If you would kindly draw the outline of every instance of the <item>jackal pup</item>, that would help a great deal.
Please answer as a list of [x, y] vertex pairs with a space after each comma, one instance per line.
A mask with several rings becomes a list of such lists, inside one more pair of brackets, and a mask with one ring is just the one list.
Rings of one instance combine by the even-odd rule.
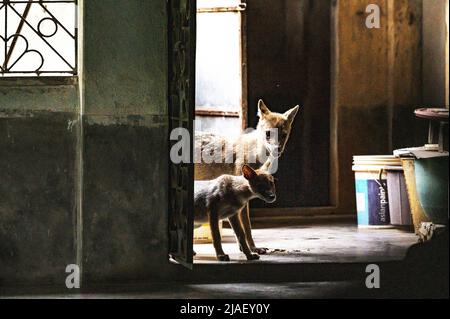
[[200, 227], [204, 222], [209, 222], [214, 246], [218, 260], [223, 261], [230, 261], [229, 256], [223, 252], [219, 227], [219, 220], [227, 219], [234, 231], [241, 249], [246, 256], [248, 260], [252, 260], [259, 259], [259, 255], [252, 252], [246, 239], [242, 222], [238, 214], [247, 204], [252, 199], [259, 198], [269, 203], [276, 201], [274, 178], [266, 170], [264, 165], [262, 169], [256, 170], [252, 169], [248, 164], [242, 166], [242, 176], [222, 175], [213, 180], [207, 181], [195, 181], [194, 201], [195, 215], [194, 227]]

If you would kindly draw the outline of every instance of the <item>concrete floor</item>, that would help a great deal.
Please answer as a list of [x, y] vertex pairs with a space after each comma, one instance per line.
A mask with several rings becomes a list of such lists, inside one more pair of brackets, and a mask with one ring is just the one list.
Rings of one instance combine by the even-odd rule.
[[[253, 230], [253, 237], [258, 247], [270, 248], [268, 254], [261, 256], [260, 260], [251, 262], [264, 263], [324, 263], [377, 262], [402, 260], [405, 256], [407, 249], [418, 241], [415, 234], [396, 229], [358, 229], [356, 225], [346, 224], [332, 225], [324, 225], [302, 226], [260, 229]], [[222, 235], [223, 251], [231, 257], [231, 263], [247, 263], [245, 256], [240, 252], [232, 230], [224, 227]], [[215, 252], [212, 244], [195, 244], [194, 249], [197, 254], [194, 261], [199, 264], [217, 263], [226, 263], [216, 261]]]
[[[212, 244], [203, 244], [195, 245], [197, 265], [192, 272], [210, 273], [217, 277], [224, 277], [232, 281], [220, 282], [162, 283], [148, 284], [138, 287], [129, 287], [125, 286], [104, 288], [78, 293], [56, 293], [51, 290], [41, 289], [37, 292], [32, 289], [28, 291], [0, 290], [0, 298], [74, 298], [78, 299], [105, 298], [137, 299], [174, 298], [190, 299], [205, 298], [229, 299], [268, 298], [362, 298], [411, 297], [412, 288], [399, 286], [396, 274], [391, 275], [392, 269], [410, 269], [410, 267], [388, 268], [385, 263], [383, 267], [383, 289], [375, 291], [365, 287], [365, 264], [371, 262], [389, 262], [403, 260], [408, 248], [417, 242], [417, 238], [413, 233], [392, 229], [361, 229], [349, 224], [315, 225], [259, 229], [254, 230], [254, 237], [259, 246], [269, 248], [269, 254], [261, 256], [259, 261], [247, 262], [244, 255], [240, 253], [231, 229], [223, 229], [224, 251], [233, 259], [230, 263], [216, 261]], [[304, 273], [306, 277], [302, 279], [291, 279], [272, 282], [267, 278], [281, 273]], [[342, 272], [343, 265], [348, 265], [348, 273], [353, 271], [353, 275], [339, 277], [343, 279], [326, 279], [330, 270], [337, 273]], [[243, 281], [234, 280], [238, 272], [243, 272]], [[258, 281], [249, 279], [248, 275], [256, 272]], [[231, 263], [231, 267], [222, 267]], [[221, 276], [221, 270], [227, 274]], [[319, 276], [310, 277], [311, 273]]]
[[7, 294], [0, 298], [9, 299], [15, 299], [19, 298], [30, 299], [141, 299], [246, 299], [250, 298], [291, 299], [330, 298], [340, 297], [345, 298], [360, 297], [366, 294], [370, 294], [369, 290], [362, 286], [362, 282], [338, 281], [336, 282], [301, 282], [279, 283], [244, 283], [222, 284], [157, 284], [137, 289], [107, 289], [101, 292], [76, 294], [62, 294], [41, 292], [37, 295], [33, 293]]

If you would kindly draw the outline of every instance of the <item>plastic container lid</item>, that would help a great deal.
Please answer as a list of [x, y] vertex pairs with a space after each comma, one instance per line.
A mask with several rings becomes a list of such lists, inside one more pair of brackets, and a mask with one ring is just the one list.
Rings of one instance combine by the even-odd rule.
[[358, 166], [362, 165], [377, 166], [401, 166], [401, 159], [396, 157], [392, 155], [363, 155], [361, 156], [354, 156], [353, 159], [353, 164]]

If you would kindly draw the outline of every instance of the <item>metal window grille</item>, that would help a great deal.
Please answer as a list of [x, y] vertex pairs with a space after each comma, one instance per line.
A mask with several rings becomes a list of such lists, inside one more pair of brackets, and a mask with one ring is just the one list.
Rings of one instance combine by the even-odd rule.
[[77, 39], [78, 35], [77, 20], [78, 0], [0, 0], [0, 76], [38, 76], [65, 75], [69, 76], [77, 74]]

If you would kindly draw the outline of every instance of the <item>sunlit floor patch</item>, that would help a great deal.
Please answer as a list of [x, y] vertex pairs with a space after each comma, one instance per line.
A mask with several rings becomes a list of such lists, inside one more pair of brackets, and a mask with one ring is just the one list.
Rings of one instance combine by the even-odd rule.
[[[325, 225], [303, 226], [257, 229], [253, 229], [253, 237], [258, 247], [264, 247], [269, 249], [268, 254], [260, 256], [260, 260], [250, 262], [283, 263], [318, 263], [341, 262], [377, 262], [402, 260], [405, 256], [407, 249], [417, 241], [415, 234], [395, 229], [359, 229], [354, 225], [340, 224], [338, 225]], [[224, 252], [230, 256], [232, 262], [237, 263], [247, 262], [244, 254], [240, 252], [232, 230], [224, 227], [222, 235], [222, 243]], [[194, 259], [196, 263], [219, 263], [216, 259], [213, 244], [195, 244], [194, 249], [197, 254]], [[219, 262], [225, 264], [228, 262]]]

